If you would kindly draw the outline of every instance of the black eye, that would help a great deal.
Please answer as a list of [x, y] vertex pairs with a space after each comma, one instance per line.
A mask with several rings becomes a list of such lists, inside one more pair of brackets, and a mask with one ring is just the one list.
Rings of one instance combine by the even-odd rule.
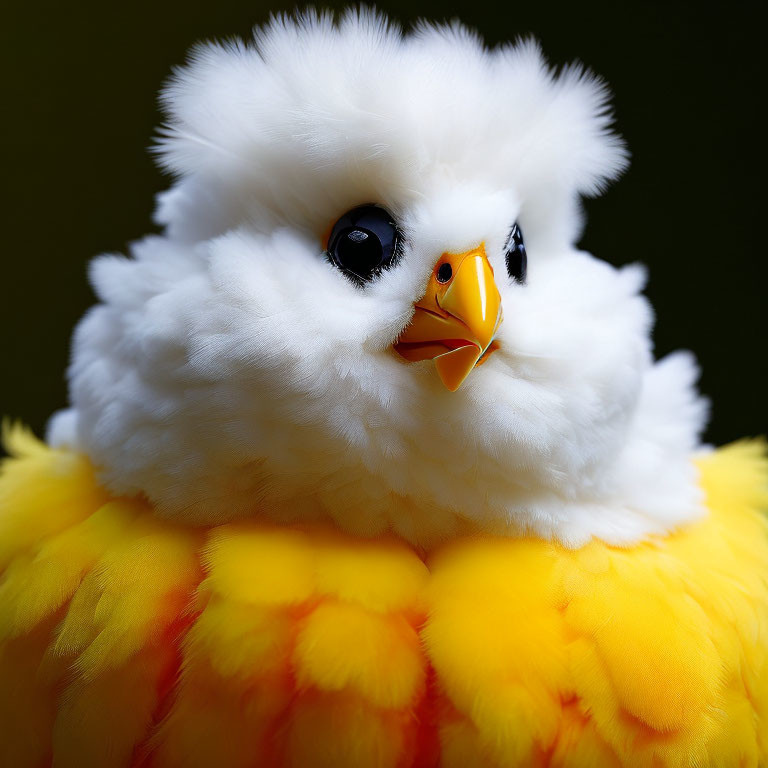
[[329, 238], [327, 252], [333, 263], [355, 282], [362, 283], [368, 281], [392, 263], [398, 251], [400, 236], [398, 229], [391, 215], [383, 208], [373, 205], [364, 205], [355, 208], [343, 215], [334, 225]]
[[520, 283], [524, 283], [526, 278], [527, 268], [527, 258], [525, 246], [521, 230], [517, 223], [515, 223], [510, 234], [507, 242], [505, 255], [508, 274], [511, 278]]

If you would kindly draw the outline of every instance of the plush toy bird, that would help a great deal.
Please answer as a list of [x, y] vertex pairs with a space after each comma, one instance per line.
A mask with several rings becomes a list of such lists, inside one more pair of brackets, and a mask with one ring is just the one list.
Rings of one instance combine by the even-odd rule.
[[89, 273], [100, 302], [77, 327], [70, 373], [71, 408], [54, 416], [45, 445], [18, 427], [8, 428], [0, 497], [0, 765], [10, 768], [406, 768], [410, 767], [721, 768], [768, 765], [768, 547], [766, 463], [757, 442], [704, 451], [698, 440], [706, 409], [694, 389], [695, 365], [685, 353], [653, 362], [641, 267], [615, 268], [577, 249], [580, 196], [598, 193], [627, 163], [622, 142], [612, 132], [604, 85], [577, 66], [553, 73], [530, 41], [488, 50], [465, 28], [422, 25], [406, 36], [373, 12], [351, 12], [338, 21], [316, 15], [276, 19], [250, 42], [200, 46], [163, 92], [167, 119], [157, 153], [177, 181], [159, 200], [157, 219], [164, 230], [132, 246], [130, 258], [110, 254], [96, 259]]

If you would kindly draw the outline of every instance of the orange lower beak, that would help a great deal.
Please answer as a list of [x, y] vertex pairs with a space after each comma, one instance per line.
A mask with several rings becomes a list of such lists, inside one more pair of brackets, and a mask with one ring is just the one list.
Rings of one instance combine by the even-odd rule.
[[483, 244], [474, 249], [460, 254], [443, 254], [432, 273], [424, 296], [415, 305], [415, 312], [411, 321], [394, 345], [395, 350], [408, 361], [434, 359], [437, 370], [445, 386], [451, 391], [455, 391], [479, 362], [484, 361], [495, 347], [494, 337], [502, 319], [501, 300]]

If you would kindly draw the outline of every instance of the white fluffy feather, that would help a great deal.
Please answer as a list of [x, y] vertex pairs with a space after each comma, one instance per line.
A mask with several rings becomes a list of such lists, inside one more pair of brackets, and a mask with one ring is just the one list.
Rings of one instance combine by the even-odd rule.
[[[640, 268], [617, 269], [573, 248], [579, 229], [578, 195], [595, 193], [625, 166], [623, 143], [611, 133], [604, 86], [575, 67], [555, 76], [529, 41], [491, 51], [464, 28], [422, 26], [407, 37], [374, 14], [351, 12], [336, 25], [328, 16], [278, 20], [256, 33], [254, 43], [200, 46], [163, 93], [169, 120], [160, 149], [163, 164], [179, 177], [157, 208], [165, 233], [134, 245], [130, 259], [103, 255], [90, 272], [100, 301], [77, 330], [71, 374], [73, 412], [53, 422], [52, 439], [76, 442], [91, 455], [114, 493], [146, 493], [164, 514], [207, 524], [252, 514], [283, 520], [326, 518], [366, 536], [389, 528], [423, 546], [460, 531], [480, 529], [512, 534], [528, 531], [576, 545], [594, 536], [622, 544], [677, 526], [701, 513], [692, 458], [705, 412], [693, 389], [694, 364], [684, 355], [653, 364], [649, 336], [651, 317]], [[437, 257], [445, 251], [463, 251], [483, 241], [499, 282], [504, 311], [499, 350], [453, 394], [443, 388], [431, 362], [405, 363], [390, 347], [410, 318]], [[353, 285], [323, 257], [322, 235], [343, 212], [365, 201], [382, 204], [396, 217], [408, 239], [402, 261], [364, 289]], [[507, 279], [502, 246], [515, 219], [525, 233], [530, 275], [524, 286]]]

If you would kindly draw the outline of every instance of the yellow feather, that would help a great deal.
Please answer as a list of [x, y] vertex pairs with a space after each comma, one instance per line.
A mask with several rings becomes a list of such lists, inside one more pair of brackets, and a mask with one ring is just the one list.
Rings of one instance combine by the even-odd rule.
[[0, 766], [11, 768], [37, 768], [50, 764], [51, 750], [51, 734], [56, 712], [56, 689], [52, 683], [43, 679], [37, 674], [40, 660], [49, 642], [55, 619], [40, 625], [24, 636], [0, 642]]
[[0, 464], [0, 572], [4, 569], [12, 557], [53, 534], [62, 531], [86, 518], [107, 501], [109, 496], [95, 483], [93, 468], [84, 456], [61, 450], [51, 450], [35, 439], [30, 432], [19, 426], [11, 426], [6, 421], [3, 425], [3, 443], [10, 456]]
[[52, 646], [53, 654], [72, 657], [77, 673], [87, 680], [92, 680], [107, 670], [118, 668], [147, 644], [152, 644], [188, 605], [198, 577], [197, 538], [194, 533], [163, 524], [145, 513], [136, 518], [124, 534], [96, 564], [88, 574], [75, 594]]
[[622, 764], [612, 750], [598, 734], [594, 721], [580, 711], [576, 703], [563, 707], [562, 719], [556, 743], [549, 759], [549, 768], [621, 768]]
[[248, 605], [225, 600], [213, 595], [191, 628], [186, 639], [187, 661], [191, 664], [203, 659], [210, 667], [211, 674], [223, 679], [238, 678], [245, 683], [272, 674], [277, 674], [287, 667], [291, 636], [296, 621], [290, 612], [279, 608]]
[[403, 734], [398, 715], [369, 708], [364, 702], [352, 695], [326, 693], [304, 696], [297, 703], [287, 734], [288, 748], [284, 765], [291, 768], [386, 768], [396, 768], [404, 749]]
[[49, 449], [46, 444], [38, 439], [30, 429], [21, 423], [4, 417], [0, 425], [0, 442], [9, 456], [16, 459], [22, 458], [41, 457], [48, 453]]
[[305, 533], [288, 529], [271, 529], [250, 523], [219, 526], [212, 531], [206, 550], [205, 563], [209, 571], [207, 586], [213, 591], [246, 603], [296, 604], [307, 600], [314, 588], [314, 552]]
[[415, 553], [404, 544], [397, 541], [378, 540], [371, 542], [361, 541], [350, 547], [349, 539], [329, 536], [317, 549], [317, 587], [321, 593], [344, 601], [356, 603], [370, 610], [383, 612], [413, 609], [419, 606], [429, 574], [426, 565]]
[[499, 763], [493, 759], [484, 746], [479, 732], [472, 722], [465, 718], [445, 718], [440, 727], [440, 739], [442, 755], [441, 768], [499, 768]]
[[107, 768], [131, 764], [134, 752], [145, 739], [158, 703], [158, 681], [173, 662], [172, 649], [161, 645], [152, 645], [142, 650], [128, 661], [105, 670], [93, 679], [80, 677], [69, 684], [62, 693], [53, 729], [53, 751], [56, 768]]
[[83, 578], [110, 547], [115, 545], [125, 530], [134, 513], [132, 505], [125, 502], [110, 502], [76, 525], [41, 542], [29, 551], [18, 556], [7, 568], [0, 586], [0, 638], [18, 636], [29, 631], [39, 622], [54, 612], [71, 598]]
[[314, 687], [323, 692], [348, 691], [356, 693], [365, 701], [377, 707], [389, 709], [403, 709], [411, 706], [424, 685], [425, 671], [418, 635], [412, 626], [400, 616], [382, 616], [351, 604], [324, 601], [300, 625], [293, 658], [293, 663], [298, 684], [302, 688]]
[[165, 768], [246, 768], [258, 764], [259, 755], [268, 748], [268, 733], [288, 706], [292, 697], [289, 664], [289, 656], [294, 619], [289, 610], [278, 606], [245, 604], [213, 594], [185, 638], [180, 680], [171, 710], [152, 737], [153, 765]]

